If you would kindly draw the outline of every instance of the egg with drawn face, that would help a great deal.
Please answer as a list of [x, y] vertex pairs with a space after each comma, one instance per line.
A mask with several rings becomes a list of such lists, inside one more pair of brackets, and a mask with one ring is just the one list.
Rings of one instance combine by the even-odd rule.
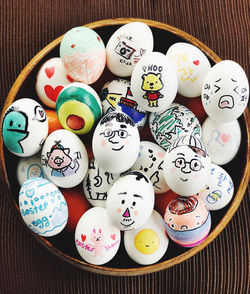
[[33, 155], [40, 151], [45, 140], [48, 134], [48, 122], [46, 114], [44, 108], [37, 102], [33, 99], [29, 98], [22, 98], [17, 100], [9, 106], [4, 115], [2, 122], [2, 131], [3, 141], [7, 149], [11, 152], [18, 156], [23, 157], [28, 157]]
[[171, 144], [164, 157], [163, 172], [166, 181], [170, 189], [179, 195], [188, 196], [192, 195], [199, 192], [205, 185], [208, 177], [210, 173], [211, 165], [211, 160], [204, 146], [201, 141], [197, 138], [191, 135], [187, 135], [179, 138]]
[[186, 247], [192, 247], [196, 246], [202, 242], [207, 236], [210, 230], [211, 226], [211, 216], [204, 203], [202, 200], [194, 196], [184, 197], [186, 196], [179, 196], [171, 201], [168, 205], [165, 212], [164, 218], [166, 225], [166, 229], [169, 236], [174, 242], [181, 246]]
[[248, 80], [246, 74], [242, 68], [239, 64], [233, 61], [229, 60], [223, 60], [212, 67], [209, 71], [204, 80], [202, 90], [202, 103], [205, 110], [209, 117], [216, 121], [221, 122], [227, 122], [232, 121], [238, 118], [244, 111], [247, 105], [249, 96], [249, 85]]
[[155, 143], [148, 141], [141, 141], [140, 148], [140, 152], [138, 157], [135, 163], [131, 168], [131, 170], [136, 170], [144, 173], [150, 180], [153, 185], [155, 193], [159, 194], [165, 192], [169, 190], [169, 188], [164, 178], [163, 173], [163, 169], [162, 167], [165, 154], [165, 150]]
[[109, 217], [115, 226], [117, 226], [120, 230], [125, 231], [133, 230], [143, 225], [147, 221], [151, 214], [153, 209], [154, 203], [154, 190], [152, 185], [148, 178], [142, 173], [136, 171], [132, 171], [126, 173], [117, 180], [113, 185], [109, 191], [106, 203], [107, 212]]
[[109, 172], [114, 173], [120, 173], [126, 171], [133, 165], [137, 158], [139, 153], [140, 142], [139, 131], [130, 117], [120, 112], [109, 112], [101, 119], [96, 128], [93, 135], [92, 146], [94, 156], [96, 161], [100, 167]]
[[124, 236], [124, 241], [125, 249], [131, 259], [132, 259], [139, 264], [145, 265], [152, 264], [160, 260], [165, 253], [168, 247], [169, 241], [165, 228], [165, 223], [162, 217], [157, 211], [153, 210], [152, 214], [145, 224], [138, 228], [132, 231], [125, 231]]

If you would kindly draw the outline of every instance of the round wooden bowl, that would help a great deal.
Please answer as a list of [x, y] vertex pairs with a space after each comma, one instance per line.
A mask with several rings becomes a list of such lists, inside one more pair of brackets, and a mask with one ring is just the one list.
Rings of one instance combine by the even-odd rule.
[[[209, 236], [199, 245], [190, 249], [184, 248], [177, 245], [170, 241], [168, 249], [166, 253], [160, 261], [155, 264], [147, 266], [141, 266], [132, 261], [127, 255], [122, 242], [118, 253], [114, 259], [108, 263], [102, 266], [91, 265], [83, 261], [78, 254], [74, 242], [74, 237], [63, 232], [57, 236], [45, 238], [35, 234], [27, 228], [32, 235], [44, 246], [54, 254], [66, 261], [82, 269], [101, 274], [131, 276], [155, 272], [165, 269], [182, 262], [194, 255], [208, 245], [220, 233], [230, 220], [238, 208], [243, 197], [249, 180], [249, 112], [247, 109], [239, 119], [242, 133], [242, 140], [240, 149], [236, 157], [224, 167], [232, 177], [235, 187], [235, 191], [234, 196], [230, 204], [223, 209], [212, 212], [212, 227]], [[151, 27], [155, 39], [154, 50], [166, 53], [168, 47], [177, 42], [188, 42], [200, 48], [206, 55], [209, 59], [212, 65], [221, 60], [214, 52], [201, 42], [192, 36], [178, 29], [163, 23], [143, 19], [128, 18], [124, 19], [111, 19], [99, 21], [85, 25], [85, 26], [95, 30], [101, 37], [106, 44], [111, 35], [122, 25], [130, 22], [139, 21], [143, 22]], [[32, 97], [40, 102], [35, 92], [35, 81], [37, 72], [43, 63], [50, 58], [55, 57], [59, 57], [59, 45], [63, 36], [61, 36], [49, 44], [43, 49], [27, 64], [18, 77], [13, 85], [5, 102], [1, 117], [1, 122], [4, 113], [11, 103], [15, 100], [24, 97]], [[1, 133], [0, 140], [1, 176], [3, 182], [8, 191], [7, 196], [19, 217], [22, 222], [22, 220], [18, 205], [18, 196], [20, 187], [17, 182], [16, 173], [17, 157], [10, 153], [4, 146]], [[99, 81], [93, 87], [98, 91], [107, 79], [108, 81], [109, 75], [104, 73]]]

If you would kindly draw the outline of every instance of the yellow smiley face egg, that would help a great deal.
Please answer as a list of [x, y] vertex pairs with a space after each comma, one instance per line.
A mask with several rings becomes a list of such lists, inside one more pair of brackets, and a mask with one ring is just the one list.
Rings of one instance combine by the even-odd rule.
[[160, 244], [160, 240], [157, 234], [154, 230], [150, 229], [143, 229], [145, 230], [141, 230], [136, 236], [134, 240], [134, 243], [137, 250], [143, 254], [152, 254], [158, 249]]

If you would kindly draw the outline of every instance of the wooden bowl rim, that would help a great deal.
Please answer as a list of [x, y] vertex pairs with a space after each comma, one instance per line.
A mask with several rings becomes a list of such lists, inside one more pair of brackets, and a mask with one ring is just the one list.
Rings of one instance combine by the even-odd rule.
[[[248, 123], [250, 119], [249, 114], [249, 110], [247, 108], [244, 112], [244, 121], [246, 125], [247, 139], [247, 144], [246, 163], [243, 171], [243, 175], [236, 193], [232, 202], [225, 215], [214, 229], [202, 243], [197, 246], [178, 256], [171, 259], [150, 265], [140, 267], [123, 269], [119, 268], [110, 268], [102, 265], [100, 266], [90, 264], [79, 259], [74, 258], [66, 254], [59, 250], [50, 243], [48, 239], [34, 233], [27, 228], [28, 231], [44, 246], [65, 261], [85, 270], [96, 273], [108, 275], [123, 276], [133, 276], [152, 273], [174, 266], [190, 258], [200, 251], [213, 241], [225, 227], [231, 219], [240, 205], [249, 181], [250, 170], [249, 167], [249, 148], [250, 144], [249, 127]], [[132, 22], [142, 22], [151, 27], [164, 30], [174, 34], [191, 43], [199, 48], [215, 63], [216, 63], [222, 60], [209, 48], [203, 43], [191, 35], [179, 29], [164, 23], [148, 19], [134, 18], [116, 18], [112, 19], [101, 20], [83, 25], [92, 29], [96, 29], [107, 26], [122, 25]], [[5, 101], [1, 116], [1, 122], [5, 112], [9, 106], [14, 100], [22, 84], [37, 64], [40, 61], [61, 42], [63, 35], [62, 35], [51, 42], [35, 55], [23, 69], [15, 81]], [[3, 148], [2, 129], [0, 132], [0, 170], [2, 179], [9, 192], [8, 194], [12, 194], [9, 186], [5, 164]], [[15, 207], [15, 211], [22, 221], [19, 208], [16, 202], [12, 199], [11, 203]]]

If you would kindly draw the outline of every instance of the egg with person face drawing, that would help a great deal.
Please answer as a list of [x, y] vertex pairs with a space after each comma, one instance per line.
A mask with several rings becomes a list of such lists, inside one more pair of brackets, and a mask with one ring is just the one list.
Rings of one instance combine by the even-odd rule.
[[120, 112], [112, 112], [106, 114], [100, 121], [97, 126], [93, 135], [92, 146], [94, 156], [96, 161], [100, 167], [109, 172], [114, 173], [120, 173], [126, 171], [133, 165], [137, 158], [139, 153], [140, 143], [140, 139], [138, 130], [136, 126], [132, 120], [129, 116]]
[[148, 178], [142, 173], [135, 171], [131, 171], [126, 173], [117, 180], [113, 185], [109, 191], [106, 203], [107, 212], [109, 217], [116, 227], [117, 226], [120, 230], [125, 231], [132, 230], [137, 228], [144, 224], [148, 219], [153, 211], [154, 201], [154, 190], [152, 184]]

